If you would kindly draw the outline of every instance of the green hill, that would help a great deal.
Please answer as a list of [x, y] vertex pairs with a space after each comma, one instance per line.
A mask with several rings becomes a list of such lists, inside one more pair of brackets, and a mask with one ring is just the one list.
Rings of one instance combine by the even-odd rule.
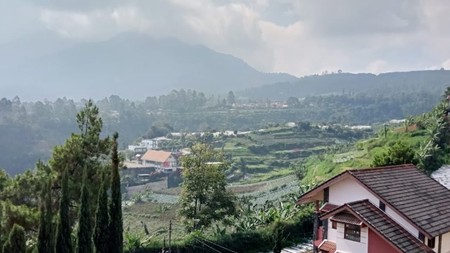
[[285, 100], [290, 97], [304, 97], [331, 94], [354, 93], [363, 93], [373, 95], [381, 95], [392, 94], [393, 96], [401, 94], [422, 93], [432, 94], [438, 97], [442, 92], [450, 83], [450, 71], [446, 70], [428, 70], [426, 71], [396, 72], [388, 73], [383, 73], [378, 75], [366, 73], [352, 74], [354, 73], [339, 73], [323, 75], [315, 75], [302, 77], [296, 81], [273, 84], [247, 89], [239, 93], [239, 95], [255, 99], [266, 98], [280, 100]]
[[[303, 168], [305, 175], [302, 181], [303, 184], [314, 184], [325, 180], [349, 168], [365, 168], [377, 166], [411, 163], [415, 164], [421, 169], [430, 174], [444, 164], [450, 162], [449, 148], [450, 134], [450, 129], [447, 116], [448, 112], [448, 101], [444, 99], [429, 112], [424, 114], [413, 117], [402, 123], [381, 126], [376, 136], [359, 141], [351, 148], [308, 158]], [[450, 90], [447, 90], [445, 98]]]

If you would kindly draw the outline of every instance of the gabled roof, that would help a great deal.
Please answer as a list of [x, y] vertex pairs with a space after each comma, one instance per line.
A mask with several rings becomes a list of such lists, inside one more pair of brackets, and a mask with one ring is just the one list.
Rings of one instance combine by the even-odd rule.
[[334, 253], [336, 250], [336, 243], [331, 241], [325, 240], [319, 245], [319, 247], [318, 248], [323, 251], [329, 252], [330, 253]]
[[328, 203], [326, 203], [318, 210], [324, 213], [326, 213], [340, 206]]
[[345, 178], [351, 177], [357, 180], [357, 182], [382, 200], [386, 205], [390, 207], [407, 220], [409, 220], [417, 229], [430, 238], [450, 231], [450, 190], [440, 184], [420, 171], [413, 164], [407, 164], [403, 165], [391, 166], [354, 170], [348, 170], [328, 180], [300, 197], [299, 203], [310, 202], [312, 197], [325, 188]]
[[321, 216], [320, 219], [332, 218], [342, 214], [352, 215], [370, 228], [382, 238], [395, 247], [401, 252], [408, 253], [433, 253], [434, 251], [421, 242], [374, 205], [367, 200], [363, 200], [354, 202], [347, 203], [332, 211]]
[[141, 158], [141, 160], [156, 162], [163, 163], [171, 156], [171, 152], [154, 150], [148, 150]]
[[332, 218], [331, 216], [331, 220], [334, 221], [341, 223], [349, 224], [354, 225], [358, 225], [358, 226], [362, 225], [362, 224], [361, 220], [356, 218], [351, 214], [343, 212], [341, 213], [335, 214]]

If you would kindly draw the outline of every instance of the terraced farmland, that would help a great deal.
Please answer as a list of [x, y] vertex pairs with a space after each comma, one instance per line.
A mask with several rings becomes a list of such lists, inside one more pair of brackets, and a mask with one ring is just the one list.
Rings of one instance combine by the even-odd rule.
[[232, 177], [236, 180], [249, 183], [258, 182], [286, 175], [293, 172], [290, 168], [300, 165], [308, 156], [326, 153], [343, 144], [350, 143], [365, 136], [369, 135], [370, 131], [352, 130], [336, 126], [328, 126], [324, 127], [314, 126], [309, 126], [306, 130], [298, 127], [278, 126], [251, 132], [248, 134], [229, 137], [229, 136], [224, 137], [215, 141], [216, 147], [222, 148], [225, 154], [229, 156], [232, 163], [232, 171], [228, 172], [231, 174], [235, 173], [240, 176]]
[[[298, 127], [276, 126], [236, 136], [223, 136], [214, 137], [213, 142], [215, 147], [222, 150], [232, 164], [226, 172], [229, 182], [229, 188], [239, 197], [244, 197], [257, 205], [262, 205], [267, 202], [277, 201], [288, 195], [295, 196], [299, 194], [300, 186], [299, 180], [294, 173], [294, 168], [301, 165], [304, 160], [310, 156], [332, 151], [346, 143], [351, 143], [358, 139], [370, 134], [370, 131], [352, 130], [336, 126], [321, 127], [317, 126], [311, 126], [307, 129], [302, 129]], [[153, 231], [151, 238], [155, 240], [162, 240], [167, 234], [167, 227], [170, 219], [176, 227], [181, 225], [176, 213], [178, 196], [180, 192], [180, 187], [167, 189], [165, 181], [160, 181], [141, 186], [136, 186], [128, 189], [130, 196], [137, 194], [133, 199], [139, 201], [126, 207], [124, 211], [124, 222], [126, 227], [137, 233], [144, 233], [144, 227], [146, 226]], [[179, 231], [174, 234], [174, 238], [183, 238], [183, 233]], [[146, 191], [150, 194], [143, 196], [138, 195]], [[338, 159], [346, 159], [347, 155], [343, 155]]]

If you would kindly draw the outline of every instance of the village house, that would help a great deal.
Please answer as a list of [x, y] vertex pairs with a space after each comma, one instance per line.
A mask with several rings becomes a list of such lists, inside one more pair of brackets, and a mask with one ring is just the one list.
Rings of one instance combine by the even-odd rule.
[[177, 166], [177, 161], [176, 159], [171, 152], [166, 151], [154, 150], [149, 150], [140, 158], [142, 162], [142, 165], [156, 168], [156, 171], [169, 173], [175, 170]]
[[348, 170], [328, 180], [302, 195], [298, 200], [298, 204], [309, 203], [315, 203], [315, 219], [313, 235], [313, 242], [314, 252], [327, 253], [416, 253], [423, 252], [450, 253], [450, 191], [445, 187], [423, 173], [412, 164], [391, 166], [356, 170]]
[[143, 149], [147, 150], [154, 149], [160, 149], [162, 144], [165, 142], [172, 140], [166, 137], [155, 137], [157, 138], [149, 139], [143, 139], [136, 145], [128, 145], [128, 150], [136, 152], [139, 151]]

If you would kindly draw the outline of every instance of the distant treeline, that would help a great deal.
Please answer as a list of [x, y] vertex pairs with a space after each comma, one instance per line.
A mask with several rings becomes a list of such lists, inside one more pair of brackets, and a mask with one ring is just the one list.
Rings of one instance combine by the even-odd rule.
[[[403, 118], [428, 111], [441, 99], [442, 89], [437, 96], [434, 91], [412, 90], [400, 90], [396, 92], [376, 93], [368, 93], [342, 92], [338, 94], [313, 96], [301, 98], [291, 96], [284, 101], [279, 101], [275, 104], [283, 106], [273, 106], [274, 102], [269, 99], [254, 100], [235, 96], [233, 92], [222, 95], [208, 95], [192, 90], [175, 90], [166, 95], [155, 97], [148, 97], [143, 101], [133, 101], [114, 95], [96, 102], [104, 123], [104, 134], [111, 134], [116, 131], [120, 133], [121, 137], [119, 145], [122, 148], [141, 137], [152, 138], [171, 131], [181, 132], [233, 130], [251, 130], [261, 128], [274, 123], [309, 121], [313, 123], [368, 124], [383, 122], [395, 118]], [[4, 98], [0, 99], [0, 166], [13, 175], [35, 165], [36, 160], [47, 160], [54, 146], [60, 144], [78, 128], [73, 118], [86, 101], [74, 101], [65, 97], [52, 101], [21, 102], [20, 98], [16, 97], [12, 99]]]
[[450, 71], [443, 69], [439, 70], [383, 73], [378, 75], [366, 73], [355, 74], [349, 73], [330, 73], [319, 75], [306, 76], [301, 78], [294, 82], [279, 83], [253, 88], [237, 93], [237, 95], [254, 99], [263, 99], [267, 98], [277, 100], [284, 100], [291, 96], [294, 97], [305, 97], [330, 94], [357, 93], [366, 93], [372, 96], [379, 95], [394, 95], [404, 93], [417, 93], [424, 92], [440, 96], [447, 86], [450, 86]]

